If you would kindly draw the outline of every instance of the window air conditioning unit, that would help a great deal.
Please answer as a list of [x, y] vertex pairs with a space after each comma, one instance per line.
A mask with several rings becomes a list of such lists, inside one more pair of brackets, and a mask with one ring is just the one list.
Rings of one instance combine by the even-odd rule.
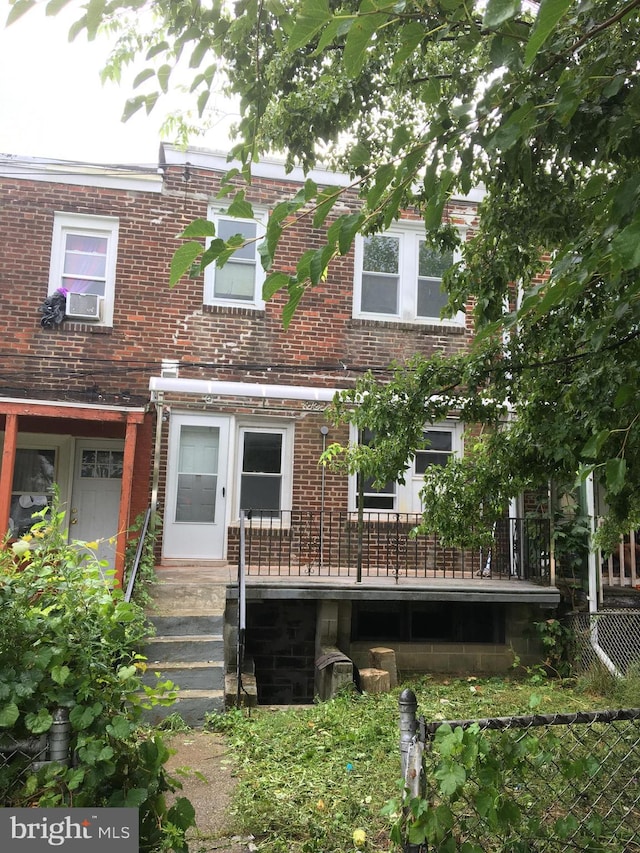
[[99, 320], [101, 311], [101, 297], [96, 294], [92, 294], [69, 292], [66, 298], [66, 307], [65, 312], [67, 317], [72, 319]]

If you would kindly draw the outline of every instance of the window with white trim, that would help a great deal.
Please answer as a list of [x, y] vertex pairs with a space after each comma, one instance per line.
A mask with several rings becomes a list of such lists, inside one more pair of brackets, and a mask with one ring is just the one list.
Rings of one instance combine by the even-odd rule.
[[[412, 461], [405, 472], [405, 483], [390, 481], [379, 488], [374, 488], [372, 479], [365, 479], [363, 483], [363, 505], [365, 513], [388, 512], [419, 513], [423, 510], [420, 495], [425, 473], [431, 465], [445, 465], [451, 456], [462, 452], [462, 426], [459, 422], [451, 420], [425, 429], [424, 435], [426, 446], [416, 452]], [[350, 477], [350, 506], [353, 510], [357, 509], [359, 482], [359, 475]], [[361, 434], [360, 441], [368, 444], [375, 440], [373, 432], [366, 430]], [[356, 440], [355, 429], [352, 433], [352, 441]]]
[[111, 326], [113, 321], [118, 233], [118, 218], [56, 212], [54, 218], [50, 272], [48, 294], [52, 294], [60, 288], [70, 293], [93, 295], [98, 297], [99, 312], [94, 324]]
[[282, 511], [291, 508], [291, 478], [292, 426], [274, 428], [257, 425], [241, 426], [239, 431], [238, 472], [239, 481], [238, 490], [238, 508], [246, 512], [254, 511], [256, 519], [263, 518], [280, 519]]
[[444, 273], [456, 260], [452, 251], [439, 251], [430, 247], [424, 238], [424, 230], [420, 223], [403, 223], [402, 227], [395, 227], [383, 233], [364, 237], [360, 236], [356, 239], [354, 292], [354, 317], [418, 323], [434, 323], [446, 325], [464, 325], [464, 314], [460, 311], [455, 317], [442, 319], [440, 315], [447, 302], [447, 295], [441, 286]]
[[221, 267], [215, 263], [208, 266], [205, 271], [205, 281], [204, 298], [205, 304], [252, 307], [258, 309], [264, 308], [264, 302], [262, 298], [262, 285], [264, 281], [264, 272], [259, 258], [258, 247], [265, 233], [266, 213], [258, 212], [255, 219], [240, 219], [210, 210], [209, 216], [216, 226], [216, 237], [226, 241], [238, 234], [245, 241]]

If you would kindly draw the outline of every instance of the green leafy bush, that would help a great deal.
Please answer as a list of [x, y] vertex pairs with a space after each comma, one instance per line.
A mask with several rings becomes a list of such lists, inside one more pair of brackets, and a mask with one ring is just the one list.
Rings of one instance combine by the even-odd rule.
[[120, 589], [113, 586], [113, 573], [97, 559], [88, 543], [67, 543], [62, 531], [63, 513], [42, 514], [30, 533], [0, 551], [0, 735], [25, 740], [49, 732], [56, 709], [68, 709], [73, 757], [69, 765], [47, 764], [36, 772], [19, 759], [10, 761], [0, 768], [0, 799], [5, 806], [89, 806], [136, 807], [140, 813], [140, 850], [188, 850], [183, 836], [195, 818], [190, 802], [182, 797], [169, 809], [163, 795], [182, 786], [168, 775], [164, 766], [170, 754], [160, 735], [148, 731], [142, 724], [144, 708], [171, 701], [175, 695], [171, 682], [159, 683], [153, 688], [141, 685], [145, 661], [137, 651], [148, 632], [142, 607], [124, 600]]

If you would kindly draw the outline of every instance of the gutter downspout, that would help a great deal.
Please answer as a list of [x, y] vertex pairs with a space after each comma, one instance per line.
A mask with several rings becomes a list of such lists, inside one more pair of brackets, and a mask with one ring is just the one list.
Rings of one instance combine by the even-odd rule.
[[162, 427], [164, 411], [164, 392], [156, 392], [156, 417], [152, 480], [152, 488], [150, 508], [151, 512], [150, 517], [150, 522], [151, 532], [155, 531], [157, 524], [157, 511], [160, 473], [160, 463], [162, 432]]
[[590, 526], [590, 546], [588, 556], [588, 595], [590, 628], [589, 632], [591, 645], [596, 655], [610, 673], [616, 677], [621, 677], [621, 673], [609, 656], [600, 646], [598, 636], [598, 613], [599, 595], [597, 555], [593, 545], [593, 538], [595, 534], [595, 499], [593, 474], [590, 474], [585, 485], [587, 510]]

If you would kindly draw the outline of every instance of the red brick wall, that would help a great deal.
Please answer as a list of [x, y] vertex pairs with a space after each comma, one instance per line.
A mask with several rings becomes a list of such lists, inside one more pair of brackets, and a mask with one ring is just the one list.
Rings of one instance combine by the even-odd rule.
[[[167, 166], [161, 192], [124, 190], [0, 177], [0, 359], [0, 395], [121, 405], [142, 405], [149, 400], [149, 376], [159, 375], [163, 358], [179, 360], [181, 378], [187, 377], [348, 388], [365, 369], [383, 370], [415, 353], [460, 352], [470, 343], [470, 319], [466, 329], [353, 319], [353, 253], [332, 263], [327, 281], [306, 294], [288, 330], [282, 329], [283, 294], [279, 294], [262, 310], [203, 306], [203, 279], [183, 279], [172, 290], [168, 286], [170, 259], [182, 242], [176, 237], [192, 219], [205, 216], [220, 186], [221, 174], [191, 167], [187, 182], [183, 166]], [[114, 325], [110, 328], [67, 321], [55, 329], [42, 329], [40, 307], [47, 294], [54, 215], [56, 211], [118, 217], [119, 228]], [[293, 507], [319, 508], [322, 479], [318, 458], [322, 449], [321, 427], [325, 415], [293, 404], [272, 415], [296, 418]], [[132, 520], [148, 506], [154, 425], [152, 413], [138, 430], [132, 510]], [[284, 233], [274, 267], [292, 272], [296, 258], [305, 250], [323, 245], [323, 235], [305, 219]], [[246, 191], [248, 200], [269, 210], [295, 193], [296, 186], [290, 182], [256, 177]], [[347, 477], [327, 469], [325, 473], [325, 508], [345, 509], [347, 500]], [[240, 400], [206, 407], [212, 411], [243, 412], [269, 416], [257, 401]], [[168, 427], [164, 429], [160, 476], [160, 508], [163, 509]], [[469, 217], [469, 206], [461, 205], [448, 211], [453, 222]], [[331, 427], [326, 442], [348, 440], [347, 430]], [[202, 409], [202, 401], [184, 400], [181, 405]], [[99, 424], [97, 435], [112, 435], [110, 428]], [[356, 202], [348, 197], [340, 212]]]
[[[383, 368], [416, 352], [458, 351], [468, 344], [468, 335], [459, 329], [404, 325], [352, 319], [353, 256], [335, 260], [327, 281], [307, 294], [288, 331], [282, 329], [281, 312], [285, 297], [278, 295], [263, 311], [203, 306], [203, 280], [182, 280], [173, 290], [167, 286], [172, 253], [181, 243], [175, 236], [194, 218], [207, 216], [207, 205], [219, 188], [220, 175], [192, 170], [189, 182], [185, 184], [181, 167], [167, 167], [162, 194], [0, 178], [0, 225], [3, 247], [0, 257], [0, 353], [5, 355], [5, 368], [0, 379], [0, 393], [22, 396], [50, 396], [94, 402], [126, 403], [147, 398], [148, 376], [157, 374], [163, 356], [194, 364], [181, 370], [181, 375], [260, 380], [270, 381], [333, 384], [331, 377], [338, 369], [343, 385], [368, 367]], [[119, 224], [115, 319], [112, 329], [68, 321], [55, 330], [40, 327], [40, 307], [47, 293], [52, 231], [55, 211], [116, 216]], [[275, 267], [288, 270], [300, 252], [322, 244], [322, 234], [305, 222], [284, 234]], [[291, 183], [256, 178], [246, 194], [251, 202], [271, 208], [296, 190]]]

